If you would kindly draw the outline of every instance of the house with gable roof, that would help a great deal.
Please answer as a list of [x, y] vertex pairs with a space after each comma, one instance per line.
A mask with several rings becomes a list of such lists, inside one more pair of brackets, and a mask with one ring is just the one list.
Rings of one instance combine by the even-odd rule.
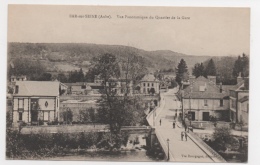
[[59, 98], [61, 87], [60, 82], [56, 81], [16, 81], [15, 88], [13, 96], [13, 102], [12, 117], [13, 125], [16, 126], [21, 122], [30, 124], [35, 125], [39, 124], [39, 121], [43, 121], [45, 123], [50, 122], [55, 120], [59, 120]]
[[214, 117], [219, 120], [228, 120], [229, 116], [229, 93], [222, 89], [222, 84], [218, 85], [216, 83], [216, 78], [213, 76], [208, 77], [210, 78], [206, 78], [202, 76], [192, 80], [189, 85], [184, 88], [183, 91], [183, 102], [184, 114], [190, 114], [192, 120], [203, 121], [209, 121], [211, 117]]

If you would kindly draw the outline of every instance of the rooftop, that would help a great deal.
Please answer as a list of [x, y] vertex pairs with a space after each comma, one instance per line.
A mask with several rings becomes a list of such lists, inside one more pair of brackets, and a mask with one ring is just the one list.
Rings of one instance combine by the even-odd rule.
[[197, 78], [196, 78], [191, 84], [184, 89], [184, 98], [205, 98], [217, 98], [219, 99], [228, 97], [228, 93], [227, 92], [223, 90], [221, 94], [220, 90], [220, 86], [217, 85], [213, 82], [206, 78], [202, 76], [201, 76]]
[[19, 86], [18, 93], [14, 94], [14, 96], [59, 96], [59, 92], [60, 82], [54, 81], [17, 81], [16, 84], [16, 86]]
[[142, 81], [155, 82], [159, 82], [159, 80], [155, 78], [155, 77], [151, 72], [150, 74], [146, 74], [141, 80]]
[[242, 103], [249, 100], [249, 96], [244, 96], [244, 97], [238, 100], [238, 101]]

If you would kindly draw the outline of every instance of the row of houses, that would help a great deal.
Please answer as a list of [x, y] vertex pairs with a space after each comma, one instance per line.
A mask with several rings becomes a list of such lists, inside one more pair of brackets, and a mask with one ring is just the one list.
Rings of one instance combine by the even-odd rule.
[[[138, 94], [159, 94], [160, 92], [161, 87], [166, 88], [152, 73], [145, 75], [136, 85], [132, 80], [128, 80], [124, 77], [118, 78], [112, 78], [107, 82], [106, 83], [106, 87], [110, 87], [111, 90], [115, 92], [116, 95], [123, 95], [127, 92], [129, 95]], [[63, 83], [68, 86], [67, 94], [78, 95], [84, 95], [101, 94], [104, 89], [104, 86], [103, 81], [99, 76], [95, 76], [94, 82], [87, 82], [67, 83]]]
[[[104, 84], [101, 82], [97, 82], [98, 77], [96, 77], [95, 82], [62, 83], [58, 81], [26, 81], [26, 79], [14, 81], [13, 82], [14, 93], [12, 95], [12, 120], [14, 125], [18, 125], [20, 122], [29, 123], [27, 124], [37, 125], [39, 121], [43, 121], [45, 123], [57, 120], [58, 121], [62, 121], [62, 112], [67, 111], [68, 108], [78, 114], [80, 110], [83, 110], [91, 107], [95, 108], [96, 101], [95, 103], [96, 98], [100, 97], [101, 93], [104, 88]], [[126, 90], [129, 92], [129, 96], [134, 94], [143, 96], [146, 102], [153, 102], [156, 106], [159, 101], [160, 85], [160, 81], [155, 78], [153, 74], [146, 74], [143, 78], [138, 85], [139, 89], [135, 90], [134, 87], [133, 82], [126, 83], [126, 81], [122, 79], [111, 79], [106, 85], [108, 86], [120, 96], [124, 94]], [[78, 117], [74, 116], [75, 120]]]
[[201, 76], [197, 78], [191, 76], [189, 82], [182, 88], [184, 89], [179, 91], [179, 98], [182, 99], [183, 105], [183, 109], [185, 114], [190, 114], [191, 120], [204, 121], [208, 121], [213, 118], [217, 120], [237, 122], [243, 121], [246, 125], [248, 123], [249, 101], [248, 103], [249, 97], [249, 84], [248, 86], [249, 79], [247, 78], [242, 79], [240, 76], [237, 79], [237, 85], [222, 85], [222, 83], [216, 84], [216, 76], [208, 76], [208, 78]]

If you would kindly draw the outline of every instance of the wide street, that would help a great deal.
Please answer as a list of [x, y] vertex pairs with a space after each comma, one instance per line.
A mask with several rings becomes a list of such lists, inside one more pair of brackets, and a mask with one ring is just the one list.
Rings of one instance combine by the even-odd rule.
[[[181, 104], [175, 94], [177, 92], [176, 87], [175, 89], [171, 89], [167, 92], [163, 94], [162, 95], [162, 101], [165, 101], [165, 104], [162, 104], [163, 106], [156, 119], [155, 130], [156, 128], [156, 134], [159, 140], [162, 144], [164, 148], [167, 147], [167, 139], [169, 139], [169, 148], [170, 160], [168, 161], [197, 162], [212, 162], [212, 160], [208, 157], [206, 153], [201, 150], [189, 137], [188, 137], [186, 142], [185, 137], [181, 141], [181, 132], [185, 130], [184, 129], [177, 126], [173, 129], [173, 124], [174, 118], [176, 111], [177, 108], [178, 110], [178, 114], [181, 109], [180, 106]], [[161, 126], [160, 123], [160, 119], [161, 121]]]

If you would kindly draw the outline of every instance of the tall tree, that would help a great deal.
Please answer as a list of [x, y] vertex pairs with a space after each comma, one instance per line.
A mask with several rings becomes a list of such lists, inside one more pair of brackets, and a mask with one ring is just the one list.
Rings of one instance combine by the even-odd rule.
[[193, 70], [192, 68], [192, 73], [196, 78], [200, 76], [205, 76], [206, 77], [205, 71], [203, 63], [199, 64], [198, 62], [196, 65], [195, 63]]
[[206, 71], [206, 76], [216, 76], [216, 67], [214, 62], [213, 59], [210, 59], [210, 60], [206, 68], [205, 73]]
[[69, 82], [75, 83], [76, 82], [83, 82], [85, 80], [84, 75], [82, 68], [78, 71], [76, 69], [75, 71], [71, 71], [69, 75], [69, 79], [68, 77]]
[[79, 82], [83, 82], [84, 80], [84, 74], [82, 69], [81, 67], [78, 73], [78, 78]]
[[65, 83], [68, 81], [67, 76], [63, 73], [59, 73], [57, 77], [57, 78], [60, 82]]
[[[121, 71], [117, 60], [114, 55], [109, 54], [105, 54], [97, 58], [95, 66], [96, 69], [101, 71], [99, 75], [103, 82], [104, 88], [104, 92], [101, 98], [98, 102], [99, 102], [98, 115], [99, 122], [106, 123], [104, 124], [109, 124], [110, 128], [111, 135], [111, 139], [115, 144], [113, 146], [117, 148], [121, 146], [122, 138], [121, 134], [121, 130], [122, 126], [127, 125], [135, 125], [138, 121], [140, 114], [140, 112], [143, 112], [139, 103], [141, 99], [133, 96], [129, 96], [127, 90], [123, 96], [118, 96], [116, 92], [113, 91], [113, 84], [109, 82], [112, 79], [119, 79]], [[136, 63], [130, 61], [136, 61], [129, 56], [129, 58], [121, 65], [125, 78], [126, 88], [129, 82], [133, 80], [137, 74], [135, 70], [139, 68], [134, 67]]]
[[126, 60], [122, 61], [121, 62], [121, 69], [124, 75], [121, 75], [124, 77], [126, 85], [125, 95], [131, 91], [129, 91], [131, 83], [132, 81], [132, 88], [134, 89], [143, 75], [144, 75], [147, 73], [147, 69], [144, 64], [144, 60], [142, 58], [138, 57], [137, 52], [127, 48], [126, 47], [125, 52], [127, 52], [127, 56]]
[[189, 75], [187, 66], [185, 61], [183, 60], [185, 59], [181, 59], [180, 63], [179, 63], [177, 68], [176, 69], [176, 80], [179, 85], [183, 84], [182, 83], [182, 81], [187, 81], [189, 77], [187, 76]]
[[244, 54], [243, 52], [242, 57], [239, 55], [237, 60], [235, 62], [233, 69], [233, 75], [234, 77], [238, 77], [239, 75], [240, 72], [242, 77], [246, 77], [249, 76], [249, 60], [248, 56], [246, 56], [245, 52]]

